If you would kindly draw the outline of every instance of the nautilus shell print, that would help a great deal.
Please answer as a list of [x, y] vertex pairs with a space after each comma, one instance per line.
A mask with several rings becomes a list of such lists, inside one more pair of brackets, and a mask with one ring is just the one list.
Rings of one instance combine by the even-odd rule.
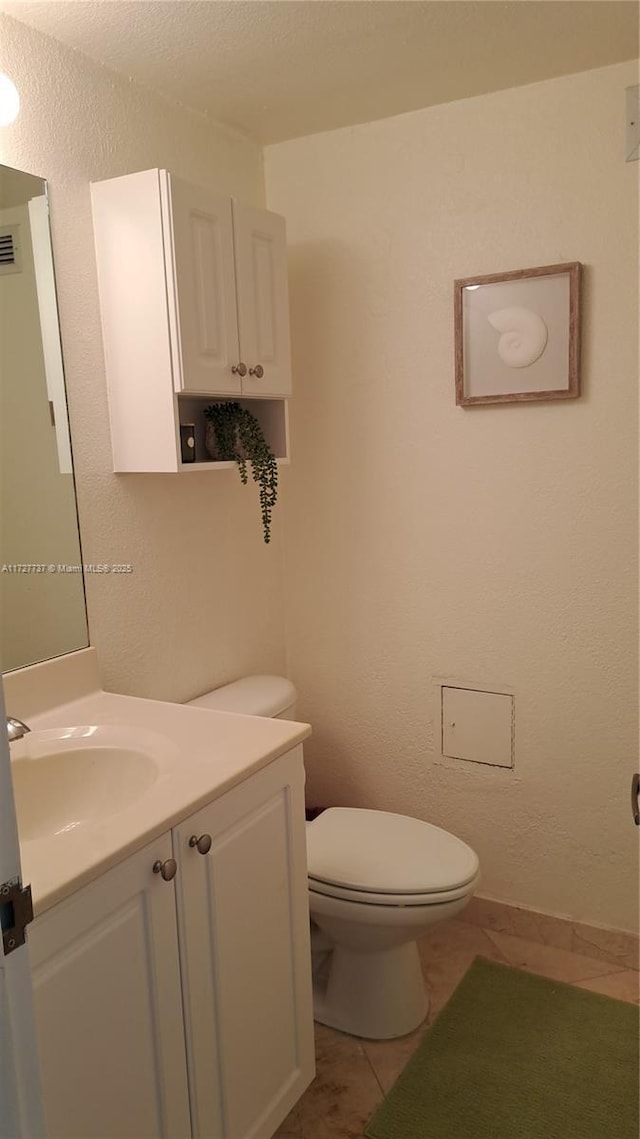
[[533, 364], [544, 352], [548, 338], [548, 329], [543, 319], [534, 311], [525, 307], [511, 306], [489, 314], [487, 318], [492, 327], [502, 334], [499, 339], [497, 347], [499, 356], [507, 366], [514, 368], [522, 368]]

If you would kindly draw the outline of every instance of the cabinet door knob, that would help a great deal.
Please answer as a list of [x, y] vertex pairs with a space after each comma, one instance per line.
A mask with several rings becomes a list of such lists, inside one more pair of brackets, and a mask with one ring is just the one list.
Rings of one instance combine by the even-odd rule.
[[192, 835], [189, 839], [188, 847], [197, 848], [198, 852], [203, 855], [207, 854], [211, 848], [212, 842], [211, 836], [205, 833], [200, 836]]
[[246, 376], [247, 372], [247, 368], [245, 364], [241, 361], [236, 365], [232, 365], [231, 370], [233, 374], [237, 374], [242, 377]]
[[254, 376], [259, 379], [263, 377], [264, 373], [264, 367], [260, 364], [258, 364], [254, 367], [249, 367], [249, 375]]
[[175, 876], [177, 872], [177, 863], [175, 859], [171, 858], [164, 861], [158, 860], [153, 864], [153, 874], [160, 874], [164, 881], [171, 881]]

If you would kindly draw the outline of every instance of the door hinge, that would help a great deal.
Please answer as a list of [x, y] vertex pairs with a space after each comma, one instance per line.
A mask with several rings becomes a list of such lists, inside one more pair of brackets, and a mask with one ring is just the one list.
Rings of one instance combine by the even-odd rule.
[[638, 161], [640, 157], [640, 84], [626, 88], [625, 158], [626, 162]]
[[2, 931], [2, 936], [4, 955], [8, 956], [11, 952], [24, 944], [26, 927], [33, 919], [33, 911], [32, 894], [30, 885], [23, 887], [20, 879], [16, 878], [0, 885], [0, 927]]

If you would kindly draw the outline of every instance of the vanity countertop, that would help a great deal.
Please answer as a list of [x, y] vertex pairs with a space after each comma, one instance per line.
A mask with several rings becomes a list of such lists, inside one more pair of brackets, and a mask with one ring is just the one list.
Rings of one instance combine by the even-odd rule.
[[[21, 842], [23, 881], [31, 883], [35, 914], [41, 913], [234, 786], [309, 736], [311, 730], [308, 724], [213, 711], [201, 708], [95, 691], [76, 700], [51, 708], [28, 719], [32, 731], [95, 725], [131, 729], [131, 747], [136, 745], [136, 731], [157, 738], [161, 759], [159, 775], [151, 787], [124, 810], [89, 825], [78, 826], [50, 837]], [[28, 755], [28, 736], [11, 745], [12, 758]]]

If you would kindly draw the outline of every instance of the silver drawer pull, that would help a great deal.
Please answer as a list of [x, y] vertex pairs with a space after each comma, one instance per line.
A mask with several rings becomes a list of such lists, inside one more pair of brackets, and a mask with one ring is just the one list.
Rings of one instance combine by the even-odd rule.
[[232, 365], [231, 370], [233, 374], [237, 374], [241, 377], [246, 376], [247, 372], [247, 366], [242, 362], [240, 362], [236, 365]]
[[192, 835], [189, 839], [188, 845], [192, 848], [196, 848], [200, 854], [205, 855], [211, 850], [212, 840], [210, 835], [205, 833], [200, 836]]
[[177, 872], [177, 863], [175, 859], [171, 858], [164, 861], [158, 860], [153, 864], [153, 874], [160, 874], [164, 881], [171, 881], [175, 876]]
[[249, 375], [254, 376], [259, 379], [263, 378], [264, 372], [264, 367], [260, 364], [258, 364], [254, 367], [249, 367]]

